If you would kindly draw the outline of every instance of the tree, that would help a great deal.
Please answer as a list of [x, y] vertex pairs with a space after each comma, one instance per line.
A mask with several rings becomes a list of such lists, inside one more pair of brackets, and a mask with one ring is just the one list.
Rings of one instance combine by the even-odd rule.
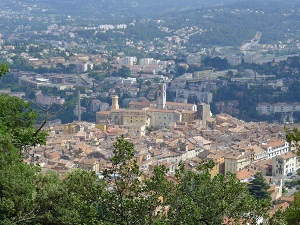
[[[33, 183], [36, 167], [22, 163], [22, 155], [19, 153], [26, 147], [24, 146], [41, 144], [45, 143], [46, 132], [40, 132], [34, 127], [34, 122], [37, 115], [30, 109], [30, 105], [17, 98], [2, 94], [0, 97], [0, 224], [15, 224], [26, 215], [30, 215], [33, 206], [32, 195], [33, 197], [34, 185]], [[9, 69], [5, 66], [0, 64], [0, 73], [1, 75], [5, 74]]]
[[98, 217], [97, 203], [101, 195], [102, 186], [102, 182], [98, 180], [94, 173], [86, 172], [80, 170], [71, 172], [64, 180], [60, 179], [57, 173], [53, 172], [49, 172], [45, 174], [41, 174], [39, 166], [26, 164], [23, 160], [25, 155], [23, 149], [36, 145], [45, 144], [47, 132], [41, 130], [43, 126], [35, 127], [35, 122], [38, 115], [30, 108], [30, 104], [23, 101], [15, 97], [11, 97], [7, 95], [0, 95], [0, 224], [99, 224]]
[[11, 97], [6, 94], [0, 94], [0, 129], [7, 135], [11, 137], [10, 142], [21, 151], [23, 151], [25, 146], [35, 146], [38, 144], [45, 144], [47, 132], [41, 131], [41, 127], [37, 128], [35, 125], [35, 121], [39, 115], [34, 112], [30, 106], [30, 103], [26, 103], [22, 100], [16, 97]]
[[169, 172], [165, 166], [156, 166], [148, 175], [142, 174], [136, 159], [134, 145], [122, 136], [116, 140], [110, 161], [112, 166], [103, 172], [104, 180], [100, 179], [92, 172], [77, 170], [71, 172], [62, 180], [57, 173], [49, 171], [45, 174], [41, 173], [40, 168], [35, 165], [29, 165], [23, 162], [23, 154], [19, 154], [24, 148], [45, 143], [46, 133], [41, 131], [41, 127], [37, 128], [34, 125], [37, 114], [30, 108], [30, 104], [26, 103], [19, 99], [0, 94], [0, 224], [51, 224], [58, 225], [71, 224], [114, 225], [118, 224], [122, 225], [193, 224], [221, 224], [225, 218], [244, 219], [254, 221], [265, 212], [268, 201], [258, 200], [249, 194], [245, 184], [236, 179], [231, 173], [226, 176], [220, 175], [210, 178], [209, 169], [213, 166], [212, 162], [201, 164], [196, 171], [185, 171], [182, 163], [176, 172], [176, 176], [167, 180]]
[[112, 167], [103, 173], [106, 178], [112, 186], [111, 190], [105, 192], [99, 204], [99, 208], [100, 220], [106, 223], [117, 224], [135, 225], [142, 224], [154, 224], [160, 219], [159, 216], [162, 212], [156, 211], [159, 207], [164, 208], [163, 204], [160, 198], [162, 194], [172, 184], [166, 180], [166, 174], [167, 170], [163, 166], [154, 168], [153, 176], [142, 183], [140, 179], [141, 173], [137, 164], [137, 162], [134, 158], [134, 145], [121, 136], [114, 144], [113, 156], [111, 159]]
[[118, 73], [120, 77], [126, 78], [131, 76], [131, 72], [129, 68], [128, 67], [123, 65], [119, 70]]
[[36, 176], [35, 183], [36, 193], [34, 199], [35, 207], [32, 212], [32, 216], [30, 224], [73, 224], [101, 224], [98, 220], [98, 213], [97, 206], [101, 192], [104, 187], [103, 182], [98, 179], [97, 178], [94, 173], [80, 170], [75, 170], [70, 172], [65, 179], [61, 180], [56, 172], [48, 171], [45, 175], [40, 173]]
[[285, 128], [286, 133], [286, 137], [287, 143], [288, 141], [293, 148], [294, 146], [294, 151], [296, 152], [299, 157], [300, 153], [300, 150], [299, 152], [300, 146], [300, 130], [296, 127], [291, 130], [290, 130], [287, 128]]
[[267, 184], [266, 180], [263, 176], [262, 173], [259, 172], [255, 174], [253, 180], [249, 183], [248, 188], [251, 195], [254, 196], [257, 200], [264, 199], [270, 199], [270, 194], [268, 191], [269, 187], [270, 188], [269, 184]]
[[34, 191], [34, 180], [35, 168], [22, 162], [18, 150], [13, 145], [9, 136], [3, 134], [2, 129], [1, 131], [0, 161], [0, 224], [19, 224], [19, 221], [31, 216], [30, 214], [33, 208], [34, 202], [33, 204], [32, 198]]
[[197, 96], [195, 95], [189, 95], [187, 101], [187, 103], [193, 104], [197, 104], [199, 102]]
[[8, 66], [4, 64], [0, 64], [0, 78], [5, 74], [8, 72], [9, 72], [9, 70]]
[[286, 210], [284, 214], [285, 216], [286, 222], [287, 220], [287, 225], [300, 225], [300, 192], [297, 192], [294, 197], [294, 201]]
[[213, 178], [211, 178], [209, 171], [215, 164], [211, 161], [199, 165], [196, 171], [185, 171], [182, 164], [175, 177], [179, 180], [176, 186], [175, 192], [170, 195], [168, 199], [170, 207], [169, 213], [166, 219], [169, 224], [222, 224], [225, 218], [232, 218], [236, 220], [244, 219], [248, 221], [256, 221], [259, 217], [264, 215], [267, 207], [264, 203], [258, 201], [250, 195], [245, 184], [240, 182], [233, 174], [226, 174], [228, 176], [218, 175]]
[[[284, 214], [288, 225], [299, 225], [300, 223], [300, 193], [299, 191], [295, 194], [294, 201], [290, 206], [285, 212]], [[296, 127], [291, 130], [290, 130], [287, 128], [285, 128], [286, 132], [286, 139], [290, 144], [291, 146], [295, 148], [295, 151], [299, 157], [300, 153], [299, 149], [300, 147], [299, 143], [300, 139], [300, 130]]]

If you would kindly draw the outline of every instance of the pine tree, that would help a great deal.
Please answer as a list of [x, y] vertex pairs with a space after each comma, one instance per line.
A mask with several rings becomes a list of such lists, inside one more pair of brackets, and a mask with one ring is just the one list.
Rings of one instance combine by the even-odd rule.
[[270, 187], [268, 183], [267, 183], [265, 178], [263, 177], [262, 173], [259, 172], [254, 175], [254, 179], [249, 183], [248, 188], [249, 191], [251, 195], [255, 197], [255, 198], [259, 200], [263, 199], [267, 199], [270, 198], [270, 194], [268, 191], [268, 190]]

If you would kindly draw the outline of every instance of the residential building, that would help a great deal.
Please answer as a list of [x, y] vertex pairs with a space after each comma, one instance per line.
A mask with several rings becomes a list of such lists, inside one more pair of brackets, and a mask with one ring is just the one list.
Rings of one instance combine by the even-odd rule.
[[286, 152], [286, 153], [276, 156], [272, 159], [272, 175], [276, 177], [281, 177], [285, 176], [289, 173], [292, 173], [296, 171], [297, 169], [296, 164], [297, 166], [297, 155], [291, 152]]
[[293, 112], [300, 111], [300, 103], [287, 103], [283, 102], [281, 103], [277, 103], [273, 104], [267, 103], [258, 103], [256, 107], [256, 111], [260, 114], [264, 115], [268, 115], [276, 113], [289, 113]]
[[249, 155], [245, 154], [245, 152], [241, 151], [243, 152], [233, 152], [224, 156], [225, 166], [225, 174], [228, 172], [232, 173], [236, 173], [241, 170], [250, 165], [251, 162], [250, 157]]
[[131, 57], [127, 56], [125, 57], [124, 57], [120, 59], [116, 62], [118, 62], [118, 64], [125, 65], [135, 65], [133, 64], [137, 62], [137, 58], [135, 57]]
[[63, 105], [65, 103], [65, 99], [63, 98], [62, 98], [55, 96], [49, 96], [41, 94], [37, 94], [36, 96], [36, 100], [37, 104], [45, 106], [51, 106], [53, 104]]
[[268, 158], [268, 154], [267, 151], [260, 147], [256, 145], [252, 146], [249, 146], [244, 149], [250, 157], [251, 162], [256, 162], [260, 160], [266, 160]]
[[284, 154], [290, 151], [290, 146], [288, 142], [287, 141], [275, 139], [276, 140], [273, 140], [268, 143], [262, 145], [261, 147], [266, 151], [267, 151], [268, 156], [266, 157], [269, 159], [279, 155]]
[[224, 176], [225, 170], [225, 162], [224, 155], [221, 151], [217, 151], [210, 154], [206, 157], [208, 161], [209, 160], [212, 160], [215, 164], [215, 165], [210, 171], [211, 176], [212, 178], [218, 174], [223, 174]]
[[145, 136], [146, 132], [146, 126], [142, 124], [125, 124], [127, 125], [122, 125], [121, 127], [128, 130], [129, 135], [136, 137], [141, 137]]

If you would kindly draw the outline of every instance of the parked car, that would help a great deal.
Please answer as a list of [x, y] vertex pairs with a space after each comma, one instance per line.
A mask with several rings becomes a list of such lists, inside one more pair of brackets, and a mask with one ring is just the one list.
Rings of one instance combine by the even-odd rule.
[[293, 173], [291, 172], [286, 175], [288, 176], [292, 176]]

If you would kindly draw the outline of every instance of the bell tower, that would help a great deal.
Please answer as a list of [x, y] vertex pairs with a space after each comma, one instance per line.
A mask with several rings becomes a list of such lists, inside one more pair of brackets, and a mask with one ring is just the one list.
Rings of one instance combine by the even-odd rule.
[[166, 103], [166, 84], [164, 83], [160, 84], [159, 83], [157, 94], [157, 109], [165, 109]]
[[119, 109], [118, 98], [118, 97], [119, 96], [116, 95], [112, 96], [112, 104], [111, 109]]

